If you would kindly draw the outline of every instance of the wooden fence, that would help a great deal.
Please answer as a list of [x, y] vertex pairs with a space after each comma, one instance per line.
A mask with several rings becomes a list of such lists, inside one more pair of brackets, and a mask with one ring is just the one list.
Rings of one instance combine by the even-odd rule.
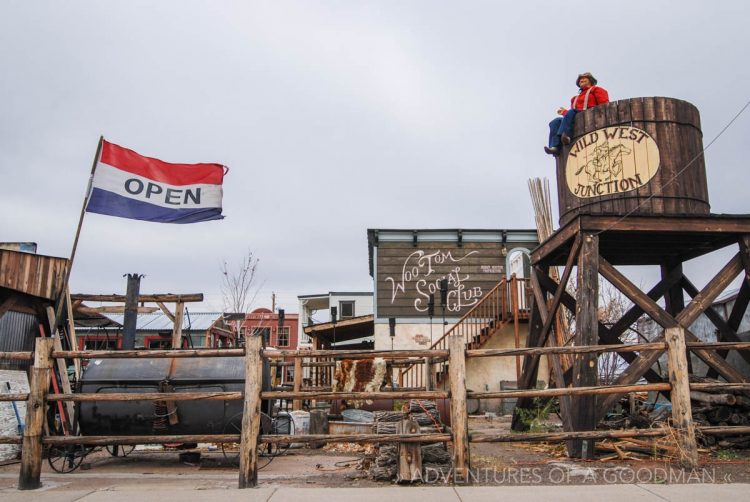
[[[30, 376], [30, 393], [0, 394], [0, 401], [27, 401], [26, 426], [22, 436], [0, 436], [0, 443], [23, 444], [18, 489], [34, 489], [42, 486], [40, 481], [43, 445], [103, 445], [190, 442], [240, 443], [239, 488], [255, 487], [258, 482], [258, 443], [320, 442], [427, 443], [449, 441], [453, 443], [453, 465], [455, 477], [465, 479], [470, 465], [469, 442], [567, 441], [675, 435], [681, 454], [680, 462], [688, 467], [698, 465], [695, 430], [707, 435], [750, 434], [749, 426], [694, 427], [690, 405], [690, 390], [711, 390], [742, 391], [750, 395], [750, 383], [689, 383], [685, 350], [750, 350], [750, 343], [685, 343], [683, 328], [668, 328], [665, 342], [629, 345], [618, 345], [466, 350], [464, 336], [452, 336], [446, 350], [378, 351], [265, 351], [260, 337], [248, 337], [245, 349], [117, 351], [54, 351], [52, 338], [37, 338], [34, 353], [0, 352], [0, 359], [33, 360]], [[469, 434], [466, 398], [479, 399], [533, 397], [559, 397], [563, 400], [583, 395], [623, 394], [648, 390], [672, 392], [672, 427], [653, 429], [567, 431], [548, 433]], [[245, 400], [241, 434], [106, 436], [45, 436], [43, 424], [47, 402], [59, 401], [145, 400], [158, 401], [211, 400]], [[533, 356], [548, 354], [570, 354], [574, 356], [591, 353], [656, 351], [666, 349], [669, 357], [669, 382], [636, 385], [577, 387], [466, 393], [465, 378], [466, 358]], [[136, 393], [91, 394], [81, 393], [49, 393], [54, 359], [128, 358], [223, 357], [244, 355], [246, 376], [244, 392]], [[345, 435], [319, 434], [297, 435], [260, 435], [261, 399], [291, 399], [297, 407], [302, 400], [377, 399], [450, 399], [451, 431], [444, 433], [416, 434], [367, 434]], [[435, 362], [447, 362], [449, 387], [446, 391], [423, 388], [385, 390], [378, 392], [334, 392], [327, 388], [304, 389], [298, 377], [292, 390], [261, 391], [263, 358], [292, 359], [296, 370], [321, 358], [328, 367], [335, 358], [363, 359], [383, 357], [395, 364], [422, 359], [428, 367]]]

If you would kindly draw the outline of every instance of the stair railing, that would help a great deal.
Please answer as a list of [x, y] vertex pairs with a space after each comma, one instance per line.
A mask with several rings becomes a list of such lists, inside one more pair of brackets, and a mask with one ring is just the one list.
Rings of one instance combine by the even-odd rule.
[[[438, 350], [448, 350], [449, 336], [456, 334], [464, 338], [467, 348], [479, 347], [501, 326], [518, 317], [524, 317], [530, 304], [530, 287], [527, 279], [516, 279], [514, 274], [510, 280], [504, 278], [475, 305], [470, 309], [443, 335], [428, 348]], [[399, 385], [412, 387], [423, 386], [423, 362], [416, 362], [400, 370], [398, 377]], [[439, 375], [446, 370], [447, 362], [441, 362], [432, 366], [434, 372]]]

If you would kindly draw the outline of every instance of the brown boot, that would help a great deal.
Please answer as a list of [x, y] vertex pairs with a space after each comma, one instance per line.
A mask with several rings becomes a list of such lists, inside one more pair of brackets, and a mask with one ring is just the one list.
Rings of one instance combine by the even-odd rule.
[[561, 136], [561, 140], [562, 144], [567, 145], [568, 145], [571, 143], [571, 139], [567, 134], [563, 133]]
[[545, 153], [552, 155], [557, 156], [559, 155], [559, 151], [558, 147], [546, 147], [545, 145], [544, 149]]

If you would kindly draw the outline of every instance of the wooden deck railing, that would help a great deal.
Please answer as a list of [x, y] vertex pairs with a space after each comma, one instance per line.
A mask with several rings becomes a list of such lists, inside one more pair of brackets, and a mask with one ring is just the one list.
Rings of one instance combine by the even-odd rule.
[[[462, 338], [467, 349], [479, 348], [500, 329], [510, 322], [514, 322], [514, 337], [516, 348], [520, 348], [519, 320], [528, 318], [529, 308], [531, 304], [532, 293], [527, 279], [518, 279], [513, 274], [510, 279], [504, 278], [492, 289], [484, 295], [478, 303], [469, 310], [442, 336], [430, 346], [431, 350], [447, 350], [449, 337], [456, 335]], [[440, 383], [447, 370], [445, 361], [434, 365], [423, 359], [415, 362], [398, 372], [398, 384], [403, 387], [431, 387]], [[516, 358], [517, 374], [521, 370], [520, 358]]]

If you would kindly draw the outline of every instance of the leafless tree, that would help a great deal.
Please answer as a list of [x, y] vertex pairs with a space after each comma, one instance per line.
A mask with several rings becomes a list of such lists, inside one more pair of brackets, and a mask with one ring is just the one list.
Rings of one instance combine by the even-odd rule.
[[[231, 265], [224, 259], [220, 268], [222, 276], [221, 281], [221, 289], [224, 312], [246, 314], [254, 302], [260, 288], [255, 285], [257, 279], [256, 275], [258, 268], [259, 260], [249, 248], [238, 265]], [[238, 334], [242, 321], [236, 321], [236, 329]]]
[[[606, 326], [611, 326], [621, 319], [632, 306], [632, 302], [607, 281], [599, 280], [599, 297], [598, 320]], [[610, 385], [622, 371], [627, 368], [628, 364], [619, 354], [612, 352], [606, 352], [598, 355], [599, 379], [599, 385]], [[649, 341], [638, 332], [638, 320], [637, 320], [625, 330], [619, 338], [624, 343], [636, 343]], [[570, 328], [571, 337], [575, 332], [575, 318], [572, 312], [566, 311]], [[577, 297], [577, 284], [575, 279], [571, 278], [567, 289], [572, 296]]]

